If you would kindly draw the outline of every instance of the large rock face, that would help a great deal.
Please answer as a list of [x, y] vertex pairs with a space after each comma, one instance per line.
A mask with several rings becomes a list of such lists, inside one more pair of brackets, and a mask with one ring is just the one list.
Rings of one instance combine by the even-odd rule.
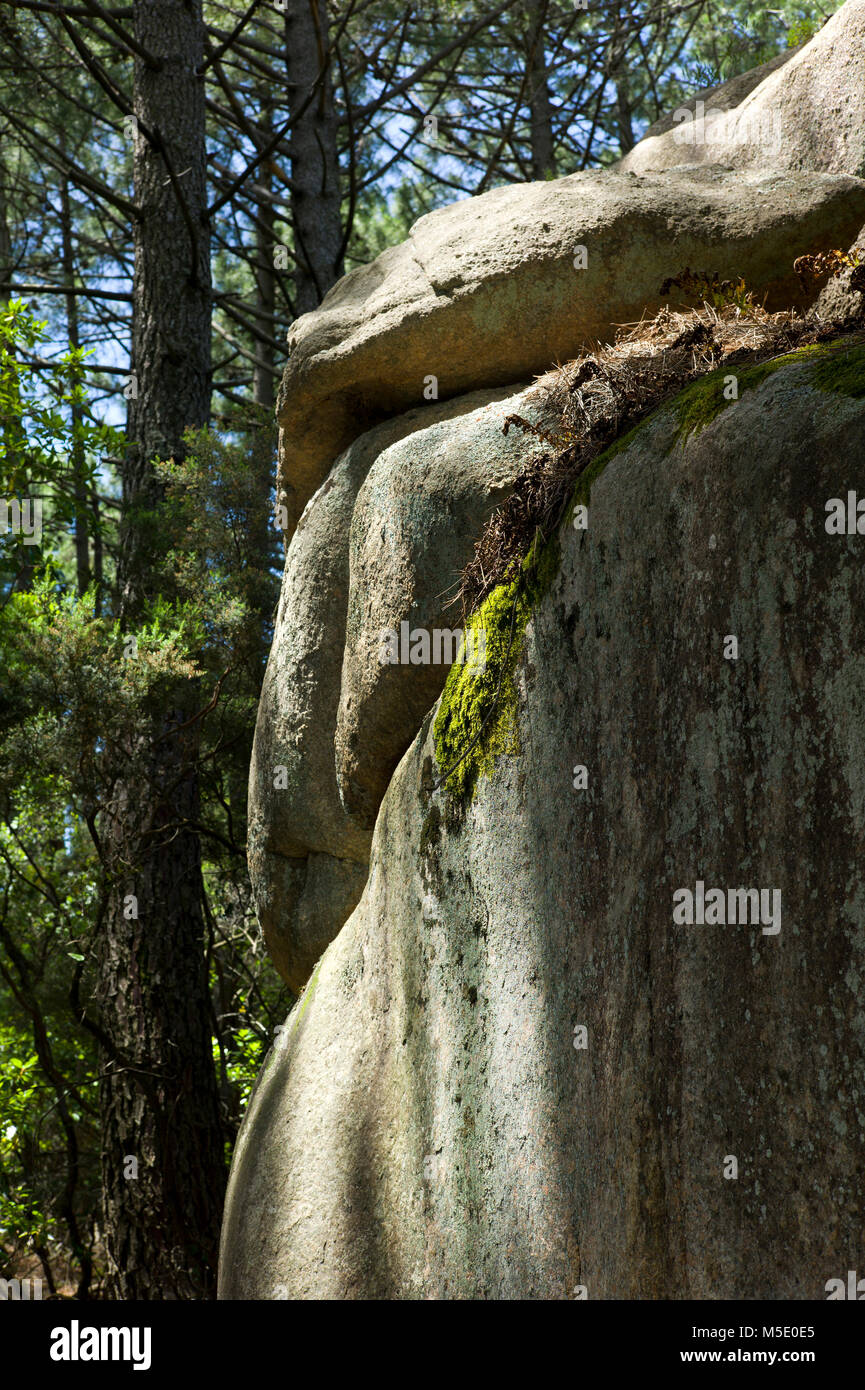
[[374, 819], [391, 774], [446, 680], [447, 665], [381, 664], [381, 633], [402, 628], [451, 631], [460, 625], [460, 612], [448, 604], [488, 512], [506, 496], [519, 470], [540, 452], [540, 445], [514, 432], [505, 438], [502, 423], [513, 412], [540, 423], [545, 418], [531, 388], [476, 393], [411, 411], [362, 435], [340, 457], [306, 510], [289, 546], [273, 644], [262, 689], [250, 773], [249, 867], [259, 917], [271, 955], [285, 981], [299, 993], [319, 956], [355, 906], [364, 885]]
[[581, 173], [554, 181], [504, 187], [423, 216], [412, 228], [409, 240], [346, 276], [328, 294], [318, 310], [295, 321], [289, 337], [290, 357], [277, 406], [281, 432], [278, 495], [290, 533], [307, 501], [324, 480], [339, 452], [373, 423], [423, 402], [436, 388], [440, 397], [522, 381], [573, 355], [595, 339], [609, 340], [615, 326], [661, 306], [660, 284], [686, 266], [709, 266], [725, 277], [741, 275], [771, 309], [799, 302], [801, 291], [791, 263], [801, 253], [848, 245], [865, 219], [865, 186], [832, 174], [738, 174], [698, 164], [694, 168], [641, 176], [619, 172]]
[[[825, 502], [865, 488], [864, 351], [815, 349], [738, 374], [739, 398], [730, 402], [728, 374], [700, 381], [607, 451], [592, 487], [587, 531], [562, 530], [517, 611], [500, 587], [473, 622], [487, 630], [488, 671], [381, 660], [384, 634], [457, 628], [451, 598], [487, 517], [549, 446], [550, 403], [529, 380], [659, 306], [661, 282], [688, 266], [740, 277], [772, 308], [802, 303], [795, 257], [851, 244], [864, 227], [862, 0], [851, 0], [810, 45], [711, 94], [731, 114], [735, 150], [683, 148], [659, 125], [618, 170], [499, 190], [422, 218], [407, 241], [337, 284], [318, 311], [296, 322], [280, 402], [279, 496], [291, 534], [275, 637], [259, 709], [250, 783], [250, 874], [273, 961], [300, 998], [265, 1065], [238, 1139], [226, 1207], [220, 1288], [222, 1297], [816, 1297], [859, 1262], [863, 1213], [865, 842], [863, 571], [854, 534], [827, 532]], [[862, 318], [858, 269], [825, 288], [808, 322]], [[781, 154], [747, 145], [746, 114], [781, 119]], [[717, 903], [733, 913], [759, 906], [763, 917], [725, 922]], [[512, 414], [542, 431], [502, 433]], [[482, 699], [495, 689], [498, 706], [487, 723]]]
[[[648, 420], [610, 459], [591, 490], [588, 530], [564, 529], [545, 566], [546, 586], [521, 641], [511, 701], [512, 747], [460, 802], [434, 783], [453, 697], [454, 675], [395, 772], [376, 823], [370, 877], [358, 907], [326, 952], [261, 1075], [235, 1152], [222, 1241], [222, 1298], [464, 1297], [619, 1298], [823, 1298], [826, 1281], [861, 1265], [865, 1123], [865, 757], [864, 537], [826, 532], [826, 500], [865, 493], [865, 366], [862, 347], [838, 357], [819, 351], [745, 380], [735, 403], [701, 385]], [[766, 889], [774, 915], [743, 925], [676, 921], [673, 906], [700, 882], [708, 890]]]
[[513, 412], [537, 419], [526, 380], [659, 303], [662, 280], [691, 264], [741, 276], [772, 305], [796, 303], [803, 293], [792, 267], [795, 256], [849, 243], [865, 221], [865, 181], [829, 173], [756, 174], [697, 167], [645, 178], [608, 172], [498, 190], [421, 218], [408, 241], [338, 282], [318, 311], [297, 321], [281, 396], [280, 497], [297, 524], [289, 545], [275, 637], [262, 692], [250, 778], [249, 862], [257, 910], [272, 957], [292, 990], [303, 988], [318, 957], [356, 905], [364, 884], [372, 827], [391, 774], [441, 688], [447, 669], [439, 665], [380, 665], [378, 655], [382, 629], [455, 629], [459, 611], [446, 606], [486, 517], [539, 448], [524, 436], [502, 437], [502, 421]]
[[[645, 174], [703, 162], [741, 169], [807, 170], [813, 168], [865, 177], [865, 0], [848, 0], [808, 44], [726, 84], [702, 92], [675, 113], [671, 112], [647, 130], [646, 136], [618, 163], [621, 170]], [[698, 119], [684, 118], [688, 110]]]

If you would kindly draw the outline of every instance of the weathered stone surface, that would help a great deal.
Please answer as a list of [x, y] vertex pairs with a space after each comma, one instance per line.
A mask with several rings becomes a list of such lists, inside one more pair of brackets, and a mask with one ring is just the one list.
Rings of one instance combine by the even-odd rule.
[[[660, 283], [686, 266], [710, 265], [724, 276], [740, 275], [775, 308], [801, 302], [801, 291], [790, 267], [798, 254], [848, 243], [865, 219], [865, 184], [838, 175], [737, 173], [700, 166], [644, 176], [614, 171], [580, 173], [554, 181], [504, 187], [433, 212], [417, 221], [408, 240], [340, 280], [316, 312], [297, 319], [289, 335], [290, 356], [279, 398], [280, 444], [279, 503], [286, 508], [289, 530], [341, 450], [376, 421], [420, 403], [431, 376], [437, 379], [440, 398], [520, 381], [574, 355], [593, 340], [611, 338], [614, 326], [660, 306]], [[587, 268], [574, 269], [575, 247], [587, 248]]]
[[[382, 632], [409, 623], [409, 631], [454, 631], [461, 624], [461, 608], [453, 603], [463, 571], [490, 511], [508, 495], [516, 475], [546, 449], [540, 440], [513, 427], [505, 436], [503, 422], [514, 413], [536, 424], [555, 425], [543, 416], [533, 387], [521, 392], [472, 393], [438, 407], [432, 422], [379, 453], [358, 493], [351, 526], [350, 585], [340, 700], [335, 737], [337, 775], [343, 804], [371, 828], [394, 769], [441, 690], [450, 664], [383, 664], [379, 659]], [[442, 652], [447, 655], [453, 644], [442, 641]]]
[[[816, 321], [828, 322], [843, 327], [853, 327], [860, 322], [865, 306], [865, 292], [853, 287], [854, 270], [848, 269], [838, 276], [830, 278], [820, 292], [810, 312], [811, 318]], [[856, 240], [847, 251], [865, 265], [865, 225]], [[861, 283], [858, 275], [855, 283]]]
[[[865, 487], [865, 375], [859, 362], [815, 356], [780, 368], [724, 410], [683, 441], [675, 404], [643, 425], [592, 486], [588, 532], [563, 531], [559, 566], [527, 629], [516, 682], [519, 752], [501, 759], [462, 809], [431, 785], [435, 747], [431, 714], [394, 775], [376, 824], [370, 877], [359, 906], [331, 946], [287, 1024], [285, 1047], [270, 1052], [244, 1122], [232, 1167], [223, 1235], [220, 1291], [223, 1298], [569, 1297], [582, 1284], [591, 1298], [824, 1298], [825, 1282], [861, 1265], [865, 1120], [865, 861], [865, 659], [863, 538], [826, 534], [825, 501]], [[672, 893], [701, 881], [708, 887], [780, 889], [781, 932], [767, 936], [759, 926], [675, 926]], [[573, 790], [574, 765], [587, 765], [588, 789]], [[727, 1155], [738, 1157], [738, 1181], [723, 1179]], [[738, 637], [738, 660], [724, 659], [726, 635]], [[573, 1047], [576, 1026], [588, 1028], [587, 1050]]]
[[[681, 109], [695, 110], [698, 100], [704, 104], [705, 125], [674, 120], [672, 111], [655, 124], [617, 166], [621, 170], [646, 173], [704, 162], [738, 168], [770, 168], [774, 170], [817, 170], [865, 176], [865, 0], [849, 0], [810, 41], [798, 50], [718, 88], [699, 93]], [[725, 113], [719, 121], [710, 120], [710, 110]]]
[[306, 857], [288, 858], [271, 852], [263, 855], [258, 863], [254, 882], [257, 915], [263, 927], [267, 948], [277, 970], [295, 994], [299, 995], [324, 950], [357, 905], [367, 878], [367, 862], [342, 859], [327, 854], [311, 852]]
[[[288, 549], [273, 642], [262, 687], [250, 770], [248, 862], [258, 917], [276, 967], [293, 989], [300, 990], [319, 955], [353, 908], [364, 883], [370, 842], [370, 831], [347, 813], [340, 802], [334, 766], [333, 739], [338, 707], [349, 581], [348, 533], [357, 492], [377, 452], [412, 427], [412, 419], [389, 422], [357, 442], [337, 460], [324, 484], [307, 508]], [[318, 871], [307, 881], [306, 857], [311, 853], [318, 855]], [[334, 890], [330, 902], [321, 889], [328, 878]], [[323, 865], [328, 856], [333, 860], [328, 874]]]
[[259, 705], [250, 776], [248, 857], [258, 916], [277, 969], [296, 992], [305, 983], [318, 957], [355, 906], [364, 882], [374, 818], [392, 772], [441, 689], [447, 672], [444, 666], [383, 666], [377, 661], [381, 631], [409, 620], [412, 627], [459, 627], [459, 610], [445, 608], [490, 508], [507, 494], [515, 476], [542, 447], [516, 430], [506, 438], [501, 429], [509, 413], [541, 420], [531, 388], [520, 391], [494, 390], [417, 408], [364, 434], [341, 456], [304, 514], [288, 550], [275, 632]]
[[[725, 82], [700, 90], [691, 98], [683, 102], [677, 111], [686, 110], [694, 113], [697, 102], [702, 101], [705, 109], [712, 109], [726, 112], [735, 108], [771, 74], [786, 64], [801, 50], [800, 46], [782, 52], [767, 62], [736, 76]], [[679, 121], [671, 110], [663, 115], [649, 126], [638, 146], [645, 146], [646, 142], [674, 130]], [[629, 168], [628, 153], [619, 163], [619, 168]]]

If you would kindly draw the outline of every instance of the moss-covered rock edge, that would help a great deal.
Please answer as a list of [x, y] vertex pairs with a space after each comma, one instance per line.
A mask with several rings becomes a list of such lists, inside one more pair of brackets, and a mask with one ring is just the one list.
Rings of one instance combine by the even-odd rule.
[[[540, 546], [536, 540], [514, 579], [498, 586], [469, 619], [469, 630], [485, 632], [486, 663], [482, 672], [467, 663], [451, 666], [433, 726], [435, 753], [446, 791], [462, 804], [472, 800], [480, 776], [492, 774], [497, 756], [519, 754], [518, 705], [515, 675], [527, 624], [535, 606], [548, 592], [558, 571], [561, 550], [557, 536]], [[803, 364], [810, 367], [809, 384], [820, 390], [860, 398], [865, 396], [865, 345], [856, 345], [842, 353], [843, 338], [830, 343], [805, 346], [777, 358], [739, 368], [723, 366], [685, 388], [671, 404], [676, 424], [675, 439], [684, 442], [707, 426], [745, 391], [755, 389], [784, 366]], [[593, 486], [612, 459], [627, 449], [636, 435], [671, 408], [668, 400], [651, 412], [595, 458], [578, 478], [562, 524], [570, 526], [576, 506], [588, 504]], [[723, 394], [731, 376], [736, 376], [738, 394], [732, 398]]]
[[[677, 438], [684, 442], [693, 434], [697, 434], [746, 391], [755, 389], [782, 368], [792, 365], [809, 366], [808, 384], [819, 390], [859, 398], [865, 395], [865, 345], [856, 345], [843, 352], [844, 339], [837, 339], [829, 343], [807, 345], [769, 361], [737, 367], [728, 363], [688, 386], [677, 398], [673, 407], [677, 423]], [[728, 395], [729, 385], [735, 379], [736, 395]]]

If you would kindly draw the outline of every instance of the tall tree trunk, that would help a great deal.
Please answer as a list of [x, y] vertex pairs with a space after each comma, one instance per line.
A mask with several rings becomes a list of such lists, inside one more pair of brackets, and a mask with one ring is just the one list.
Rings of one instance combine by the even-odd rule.
[[[275, 236], [275, 214], [274, 203], [268, 195], [273, 194], [273, 177], [271, 160], [266, 160], [260, 169], [257, 180], [266, 194], [258, 203], [258, 219], [255, 229], [255, 257], [254, 274], [256, 289], [256, 322], [271, 340], [276, 340], [275, 320], [276, 280], [274, 268]], [[253, 399], [256, 405], [272, 412], [275, 400], [275, 358], [272, 343], [256, 339], [253, 348], [255, 359], [253, 370]], [[272, 104], [268, 92], [258, 89], [257, 94], [261, 123], [268, 131], [272, 126]]]
[[626, 155], [634, 146], [636, 142], [633, 127], [633, 116], [630, 97], [630, 87], [626, 65], [622, 60], [615, 73], [615, 85], [616, 95], [615, 108], [617, 132], [621, 156]]
[[[188, 683], [167, 697], [146, 743], [128, 747], [129, 760], [117, 779], [105, 843], [112, 879], [99, 952], [100, 999], [106, 1056], [101, 1086], [104, 1203], [112, 1293], [125, 1299], [200, 1298], [213, 1296], [225, 1171], [223, 1139], [210, 1035], [200, 845], [188, 822], [198, 820], [197, 723], [188, 724], [198, 692]], [[151, 563], [158, 553], [161, 494], [152, 465], [153, 457], [183, 457], [183, 430], [208, 422], [210, 387], [210, 293], [209, 234], [206, 222], [204, 83], [196, 74], [203, 58], [202, 0], [134, 0], [134, 38], [157, 62], [135, 59], [134, 108], [140, 124], [134, 159], [135, 200], [141, 214], [136, 225], [131, 361], [138, 394], [130, 400], [118, 577], [121, 619], [132, 627], [145, 611], [152, 590]]]
[[[256, 205], [254, 276], [256, 323], [270, 341], [257, 337], [253, 339], [254, 358], [252, 392], [255, 409], [248, 436], [249, 446], [248, 456], [249, 466], [255, 479], [258, 502], [248, 522], [251, 546], [263, 565], [265, 555], [272, 555], [272, 563], [282, 564], [275, 552], [274, 518], [271, 498], [276, 470], [277, 429], [274, 411], [278, 370], [273, 342], [277, 339], [276, 298], [277, 282], [274, 259], [276, 247], [275, 206], [271, 196], [274, 188], [273, 162], [267, 158], [259, 169], [256, 181], [263, 191]], [[247, 804], [248, 778], [245, 767], [234, 765], [229, 784], [231, 805], [239, 808]], [[272, 94], [260, 86], [255, 92], [260, 124], [270, 133], [273, 122]], [[270, 618], [271, 597], [268, 593], [268, 605], [260, 611], [262, 635]], [[262, 651], [262, 670], [267, 653]], [[267, 144], [266, 134], [261, 142]]]
[[[88, 492], [83, 442], [81, 436], [83, 413], [81, 408], [74, 400], [71, 409], [72, 437], [71, 457], [75, 505], [75, 538], [77, 589], [79, 596], [85, 592], [90, 582]], [[67, 177], [63, 174], [60, 179], [62, 265], [65, 284], [73, 291], [75, 284], [75, 274], [71, 210]], [[77, 296], [70, 292], [66, 297], [67, 337], [71, 348], [78, 349], [80, 345]], [[70, 374], [70, 385], [74, 389], [80, 379], [80, 373], [74, 369]]]
[[[12, 294], [9, 288], [12, 280], [12, 238], [9, 222], [8, 191], [8, 172], [0, 157], [0, 309], [7, 310]], [[8, 478], [17, 477], [21, 494], [26, 494], [30, 489], [20, 487], [20, 481], [26, 474], [25, 460], [27, 451], [23, 448], [22, 427], [18, 410], [14, 407], [10, 416], [0, 419], [0, 430], [3, 438], [4, 472]], [[33, 547], [22, 545], [18, 548], [18, 571], [12, 583], [14, 589], [25, 591], [32, 587], [34, 572]], [[18, 401], [17, 366], [10, 360], [10, 375], [5, 387], [13, 400]]]
[[[326, 0], [286, 0], [286, 63], [289, 112], [294, 117], [290, 134], [292, 192], [291, 201], [296, 263], [294, 278], [296, 316], [315, 309], [327, 291], [343, 273], [342, 245], [343, 235], [340, 202], [336, 115], [333, 103], [330, 59], [328, 55], [328, 20]], [[321, 72], [322, 78], [311, 101], [303, 108]]]
[[8, 219], [7, 186], [7, 171], [0, 157], [0, 308], [6, 310], [11, 294], [9, 288], [12, 278], [12, 245]]
[[627, 54], [627, 42], [631, 17], [626, 9], [624, 14], [620, 8], [617, 12], [616, 20], [609, 46], [606, 66], [608, 75], [615, 88], [614, 110], [616, 129], [621, 155], [627, 154], [635, 145]]
[[556, 175], [552, 115], [552, 105], [548, 80], [545, 47], [546, 0], [533, 0], [528, 9], [529, 21], [527, 53], [526, 88], [530, 117], [530, 138], [532, 177], [539, 180]]

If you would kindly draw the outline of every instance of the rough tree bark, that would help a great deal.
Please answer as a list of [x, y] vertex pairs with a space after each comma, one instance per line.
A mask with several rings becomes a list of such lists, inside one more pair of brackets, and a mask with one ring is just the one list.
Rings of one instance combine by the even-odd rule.
[[[264, 196], [258, 201], [255, 234], [254, 276], [256, 291], [256, 321], [271, 341], [255, 340], [253, 348], [255, 358], [252, 391], [254, 403], [271, 412], [274, 406], [276, 369], [273, 342], [276, 336], [276, 278], [274, 268], [274, 252], [276, 242], [272, 163], [267, 159], [258, 172], [257, 181], [262, 188]], [[268, 94], [259, 88], [258, 95], [261, 122], [269, 132], [272, 127], [272, 106]]]
[[[83, 418], [82, 408], [74, 402], [71, 408], [72, 431], [73, 435], [71, 454], [75, 500], [75, 540], [77, 591], [80, 597], [88, 588], [91, 578], [89, 547], [88, 491], [83, 443], [80, 434]], [[60, 177], [60, 217], [63, 273], [64, 280], [71, 290], [75, 288], [75, 269], [72, 221], [68, 177], [63, 173]], [[74, 349], [81, 348], [77, 296], [70, 292], [66, 297], [66, 321], [69, 346]], [[74, 389], [80, 374], [73, 370], [70, 374], [70, 386]]]
[[[290, 114], [294, 117], [290, 137], [292, 191], [291, 203], [296, 262], [294, 279], [296, 316], [315, 309], [333, 283], [343, 275], [342, 241], [343, 235], [340, 205], [337, 121], [333, 103], [326, 0], [287, 0], [285, 21], [287, 88]], [[311, 99], [307, 100], [323, 69], [324, 73]]]
[[545, 46], [545, 25], [547, 14], [547, 0], [533, 0], [527, 10], [528, 26], [526, 64], [526, 92], [530, 115], [530, 140], [532, 177], [537, 180], [556, 175], [552, 119], [552, 105], [547, 73]]
[[[7, 185], [9, 175], [0, 157], [0, 308], [6, 310], [13, 293], [10, 289], [13, 273], [13, 250], [9, 216]], [[20, 429], [5, 416], [0, 421], [3, 438], [6, 470], [10, 476], [25, 476], [24, 460], [15, 441]], [[34, 571], [33, 548], [23, 545], [19, 550], [18, 571], [12, 583], [12, 588], [24, 592], [32, 587]], [[17, 382], [14, 387], [9, 381], [6, 388], [17, 392]]]
[[[145, 742], [127, 743], [129, 762], [119, 770], [104, 843], [113, 880], [99, 942], [99, 997], [106, 1054], [101, 1085], [104, 1205], [112, 1293], [119, 1298], [208, 1298], [214, 1291], [224, 1173], [223, 1138], [210, 1036], [200, 845], [188, 822], [198, 820], [197, 723], [189, 724], [197, 692], [188, 684], [167, 697]], [[151, 563], [159, 543], [160, 492], [152, 466], [153, 457], [183, 457], [183, 429], [208, 422], [210, 391], [210, 295], [209, 234], [206, 217], [204, 82], [197, 74], [203, 55], [202, 0], [134, 0], [134, 36], [148, 58], [135, 59], [134, 108], [138, 124], [133, 171], [137, 207], [131, 361], [138, 392], [128, 405], [128, 449], [123, 478], [123, 522], [118, 572], [121, 618], [132, 627], [151, 598]]]
[[[2, 159], [0, 159], [0, 305], [5, 309], [11, 296], [9, 288], [12, 276], [12, 246], [7, 211], [7, 198], [6, 189], [7, 175]], [[6, 134], [5, 129], [2, 134]]]

